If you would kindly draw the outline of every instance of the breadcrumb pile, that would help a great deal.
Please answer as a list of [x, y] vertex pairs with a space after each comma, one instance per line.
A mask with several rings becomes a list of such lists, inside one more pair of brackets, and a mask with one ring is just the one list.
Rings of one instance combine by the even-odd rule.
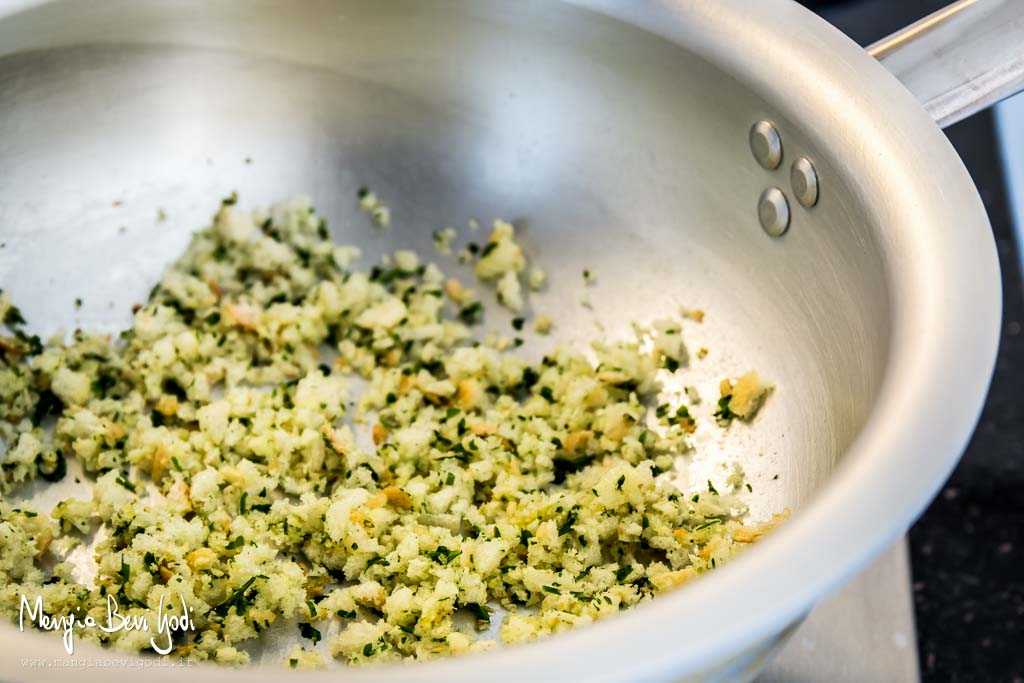
[[[185, 602], [196, 625], [172, 655], [245, 664], [252, 644], [269, 628], [292, 628], [296, 644], [284, 661], [291, 668], [320, 668], [325, 654], [353, 663], [456, 654], [494, 647], [497, 641], [478, 637], [495, 618], [503, 643], [516, 643], [602, 618], [670, 590], [717, 566], [769, 530], [773, 523], [745, 526], [741, 472], [730, 479], [730, 489], [683, 493], [668, 481], [697, 424], [685, 404], [659, 403], [659, 375], [687, 371], [681, 316], [637, 329], [635, 340], [552, 347], [539, 363], [529, 363], [499, 342], [475, 342], [471, 330], [485, 310], [472, 290], [411, 251], [399, 251], [366, 271], [354, 268], [360, 250], [335, 244], [307, 198], [294, 198], [263, 211], [243, 212], [231, 196], [168, 269], [119, 339], [81, 331], [43, 343], [25, 331], [25, 320], [7, 292], [0, 293], [0, 317], [12, 334], [0, 340], [0, 436], [7, 445], [0, 466], [0, 611], [17, 619], [21, 595], [41, 596], [49, 614], [104, 615], [111, 593], [127, 616]], [[544, 270], [529, 265], [511, 224], [497, 220], [487, 245], [471, 255], [478, 280], [495, 288], [501, 305], [522, 312], [525, 292], [545, 286]], [[753, 418], [770, 389], [753, 373], [722, 383], [715, 428]], [[48, 511], [16, 500], [28, 482], [64, 480], [71, 458], [79, 463], [93, 489], [90, 500], [65, 499]], [[76, 636], [131, 651], [149, 650], [150, 632], [89, 630]], [[391, 214], [373, 193], [363, 191], [360, 204], [382, 228]], [[94, 565], [84, 579], [69, 555], [95, 541]], [[439, 250], [450, 254], [454, 228], [434, 237]], [[547, 333], [553, 322], [539, 314], [534, 329]]]

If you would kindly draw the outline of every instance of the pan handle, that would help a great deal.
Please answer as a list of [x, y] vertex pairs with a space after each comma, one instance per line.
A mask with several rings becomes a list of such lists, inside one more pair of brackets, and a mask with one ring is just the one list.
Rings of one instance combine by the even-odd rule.
[[866, 49], [903, 83], [917, 98], [940, 126], [944, 128], [1024, 89], [1024, 0], [959, 0], [947, 7], [871, 45]]

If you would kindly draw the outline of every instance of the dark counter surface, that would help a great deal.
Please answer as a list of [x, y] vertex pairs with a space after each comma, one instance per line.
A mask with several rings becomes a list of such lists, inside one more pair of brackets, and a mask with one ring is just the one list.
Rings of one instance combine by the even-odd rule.
[[[1001, 344], [991, 390], [979, 423], [963, 459], [937, 499], [910, 532], [910, 540], [917, 633], [922, 677], [926, 683], [945, 681], [1024, 683], [1024, 330], [1024, 292], [993, 118], [987, 111], [947, 129], [946, 134], [960, 154], [979, 189], [994, 229], [1002, 271], [1004, 306]], [[947, 4], [950, 0], [853, 0], [829, 3], [809, 0], [804, 2], [863, 46]]]
[[1000, 167], [992, 115], [985, 112], [946, 131], [978, 186], [993, 224], [1002, 270], [1004, 305], [1001, 344], [991, 388], [984, 411], [963, 459], [938, 498], [911, 531], [910, 538], [920, 662], [924, 681], [988, 681], [1024, 682], [1024, 408], [1024, 344], [1021, 270]]

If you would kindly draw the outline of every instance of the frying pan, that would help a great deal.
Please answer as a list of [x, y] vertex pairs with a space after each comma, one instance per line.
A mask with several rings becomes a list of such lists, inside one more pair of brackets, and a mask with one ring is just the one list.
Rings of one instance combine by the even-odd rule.
[[[1016, 0], [963, 1], [872, 48], [877, 59], [791, 0], [518, 0], [292, 0], [12, 1], [0, 3], [0, 276], [39, 334], [77, 326], [114, 332], [221, 197], [235, 190], [250, 205], [308, 192], [331, 222], [336, 240], [362, 245], [369, 259], [400, 246], [429, 250], [431, 231], [450, 223], [501, 216], [520, 224], [526, 247], [551, 273], [551, 287], [531, 304], [555, 317], [562, 339], [590, 336], [627, 334], [629, 320], [648, 321], [686, 305], [709, 311], [691, 344], [708, 346], [714, 370], [727, 375], [754, 366], [778, 388], [756, 423], [703, 450], [740, 451], [755, 491], [750, 504], [756, 514], [791, 507], [793, 519], [744, 555], [693, 585], [595, 625], [535, 643], [447, 661], [344, 671], [345, 680], [464, 681], [497, 680], [750, 680], [810, 608], [900, 536], [931, 499], [956, 462], [975, 424], [993, 369], [1001, 311], [998, 265], [986, 215], [971, 179], [939, 128], [1017, 89], [1024, 71], [1022, 9]], [[3, 624], [0, 678], [15, 681], [41, 675], [22, 658], [52, 659], [61, 653], [56, 639]], [[147, 669], [153, 681], [200, 675], [226, 680], [277, 680], [279, 663], [268, 669]], [[356, 187], [371, 186], [392, 206], [394, 225], [374, 233], [354, 209]], [[137, 668], [46, 669], [45, 678], [122, 680]], [[581, 269], [597, 273], [593, 312], [577, 304]], [[80, 645], [78, 658], [102, 655]]]

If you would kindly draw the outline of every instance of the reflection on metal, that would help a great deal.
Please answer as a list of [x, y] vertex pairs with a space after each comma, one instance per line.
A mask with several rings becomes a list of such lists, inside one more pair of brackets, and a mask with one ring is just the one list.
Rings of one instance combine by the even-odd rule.
[[788, 201], [782, 191], [776, 187], [770, 187], [761, 194], [758, 205], [758, 216], [763, 229], [769, 235], [773, 237], [779, 237], [787, 231], [790, 220], [790, 211]]
[[1024, 3], [1020, 0], [961, 0], [868, 47], [868, 53], [875, 57], [909, 89], [941, 127], [946, 127], [1019, 91], [1024, 85]]
[[811, 208], [817, 203], [819, 195], [819, 185], [817, 173], [813, 165], [807, 157], [800, 157], [792, 164], [790, 177], [793, 193], [800, 204], [807, 208]]
[[893, 50], [906, 44], [916, 39], [925, 33], [937, 27], [959, 13], [974, 5], [979, 0], [958, 0], [958, 1], [880, 40], [867, 48], [868, 53], [877, 59], [882, 59]]
[[770, 122], [762, 120], [754, 124], [750, 131], [749, 138], [750, 147], [755, 158], [761, 166], [768, 170], [774, 170], [780, 165], [783, 154], [783, 150], [781, 138], [775, 126]]

